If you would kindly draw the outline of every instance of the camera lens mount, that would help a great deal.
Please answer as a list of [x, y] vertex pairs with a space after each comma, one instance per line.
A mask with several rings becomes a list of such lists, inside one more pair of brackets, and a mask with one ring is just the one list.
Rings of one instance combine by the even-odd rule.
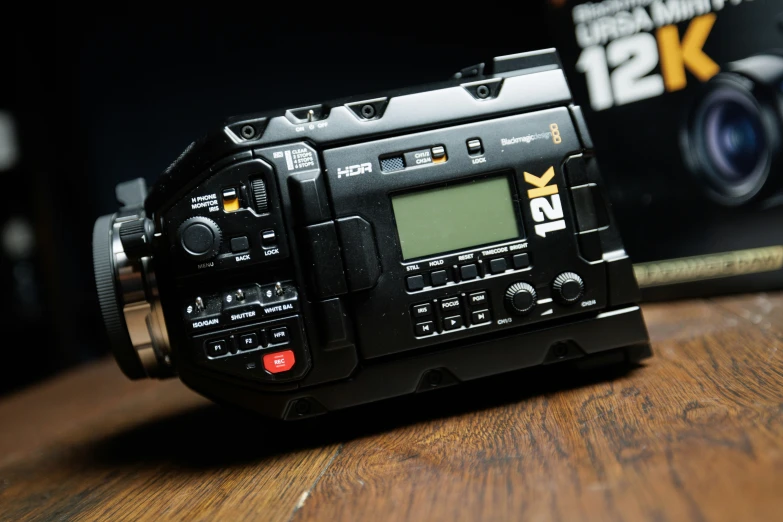
[[107, 331], [112, 351], [122, 371], [131, 379], [150, 377], [164, 378], [175, 375], [170, 358], [170, 346], [157, 287], [151, 256], [135, 257], [130, 252], [126, 253], [120, 230], [138, 220], [138, 229], [150, 228], [144, 217], [132, 212], [121, 212], [116, 214], [102, 216], [96, 221], [93, 232], [93, 263], [101, 312]]

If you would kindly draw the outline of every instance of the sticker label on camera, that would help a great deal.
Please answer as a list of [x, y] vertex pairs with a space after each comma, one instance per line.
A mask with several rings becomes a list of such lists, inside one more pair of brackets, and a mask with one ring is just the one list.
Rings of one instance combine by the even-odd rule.
[[[282, 155], [285, 159], [286, 166], [289, 171], [315, 167], [315, 158], [312, 150], [303, 147], [283, 151]], [[274, 153], [274, 157], [278, 159], [279, 152]]]
[[566, 229], [561, 201], [557, 184], [553, 182], [555, 174], [554, 167], [550, 166], [543, 175], [539, 176], [524, 172], [525, 181], [534, 187], [527, 191], [530, 202], [531, 215], [536, 223], [535, 228], [536, 234], [541, 237], [547, 237], [547, 233]]

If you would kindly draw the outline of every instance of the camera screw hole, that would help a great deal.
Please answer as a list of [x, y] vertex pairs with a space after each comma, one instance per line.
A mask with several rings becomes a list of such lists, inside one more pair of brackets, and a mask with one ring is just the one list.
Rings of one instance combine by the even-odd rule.
[[301, 399], [296, 402], [295, 407], [296, 413], [300, 415], [308, 415], [311, 411], [311, 405], [306, 399]]
[[479, 85], [476, 90], [476, 94], [479, 98], [484, 99], [488, 98], [490, 96], [491, 92], [488, 86], [484, 85]]
[[363, 117], [367, 119], [371, 119], [375, 117], [376, 115], [376, 110], [374, 106], [370, 104], [366, 104], [361, 107], [361, 113]]
[[567, 343], [556, 343], [552, 349], [555, 357], [559, 358], [563, 358], [568, 354], [569, 348]]
[[431, 370], [427, 375], [427, 380], [430, 385], [434, 387], [440, 385], [443, 381], [443, 375], [440, 371], [436, 370]]
[[241, 129], [240, 133], [244, 139], [252, 139], [255, 135], [255, 130], [253, 126], [249, 125], [244, 125]]

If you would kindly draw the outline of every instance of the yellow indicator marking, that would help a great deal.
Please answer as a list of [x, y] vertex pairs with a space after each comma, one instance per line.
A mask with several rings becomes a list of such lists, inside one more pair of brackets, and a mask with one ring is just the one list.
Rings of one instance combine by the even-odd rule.
[[720, 71], [719, 65], [710, 58], [703, 49], [717, 16], [712, 13], [693, 18], [680, 42], [679, 31], [677, 25], [668, 25], [657, 29], [657, 36], [660, 54], [660, 63], [666, 89], [671, 92], [683, 89], [687, 86], [686, 69], [693, 73], [696, 78], [703, 82], [708, 80]]
[[236, 189], [228, 189], [223, 192], [223, 207], [224, 211], [229, 212], [233, 212], [239, 210], [240, 206], [238, 197]]
[[551, 195], [559, 193], [557, 185], [547, 185], [555, 176], [553, 167], [549, 167], [545, 173], [541, 176], [536, 176], [527, 172], [524, 172], [524, 178], [526, 182], [538, 188], [528, 189], [528, 195], [529, 199]]
[[445, 155], [439, 158], [433, 158], [432, 163], [441, 163], [446, 162], [447, 158], [447, 155]]

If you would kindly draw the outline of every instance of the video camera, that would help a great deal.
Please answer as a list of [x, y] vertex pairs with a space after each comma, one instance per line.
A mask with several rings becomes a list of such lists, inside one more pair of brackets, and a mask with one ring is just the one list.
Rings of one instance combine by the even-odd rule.
[[606, 199], [584, 120], [572, 97], [554, 49], [502, 57], [463, 70], [441, 84], [229, 119], [222, 128], [189, 146], [148, 192], [142, 179], [122, 184], [116, 190], [121, 209], [96, 221], [93, 239], [94, 266], [101, 308], [115, 358], [129, 378], [178, 376], [189, 386], [207, 397], [285, 419], [299, 419], [355, 405], [434, 389], [518, 369], [576, 359], [599, 362], [638, 361], [651, 355], [631, 262], [625, 252]]

